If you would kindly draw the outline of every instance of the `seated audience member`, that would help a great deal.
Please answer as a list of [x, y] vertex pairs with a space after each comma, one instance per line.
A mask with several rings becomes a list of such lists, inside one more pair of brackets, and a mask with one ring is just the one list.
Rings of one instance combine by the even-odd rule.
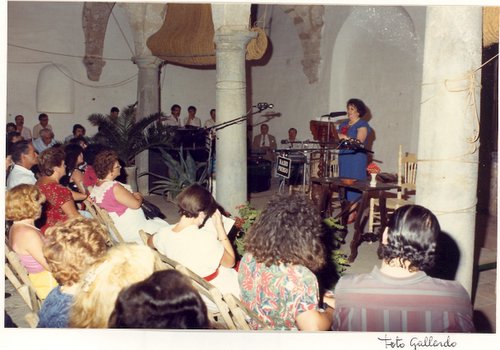
[[104, 227], [95, 220], [83, 218], [75, 218], [59, 224], [47, 230], [45, 235], [46, 239], [43, 249], [43, 253], [53, 275], [59, 285], [50, 292], [44, 301], [38, 314], [39, 318], [38, 328], [68, 328], [69, 314], [74, 295], [78, 289], [78, 284], [86, 270], [99, 258], [105, 254], [107, 249], [107, 233]]
[[104, 145], [99, 143], [92, 143], [85, 148], [83, 153], [84, 161], [86, 165], [85, 170], [82, 181], [84, 186], [89, 193], [97, 182], [97, 176], [93, 167], [96, 155], [105, 150], [110, 150], [110, 147]]
[[176, 270], [171, 269], [154, 272], [147, 280], [133, 284], [119, 293], [114, 309], [109, 321], [109, 328], [168, 329], [210, 329], [210, 323], [207, 313], [207, 309], [200, 295], [192, 285], [189, 279]]
[[68, 187], [73, 192], [73, 199], [76, 201], [80, 201], [85, 200], [87, 196], [87, 192], [83, 184], [83, 176], [84, 172], [80, 170], [80, 166], [84, 163], [83, 156], [83, 149], [79, 145], [70, 143], [64, 147], [65, 159], [66, 173], [61, 179], [60, 183]]
[[34, 165], [38, 164], [38, 156], [31, 142], [27, 141], [19, 141], [12, 145], [9, 150], [11, 159], [14, 164], [7, 179], [7, 189], [11, 189], [20, 184], [35, 184], [37, 180], [34, 173], [30, 170]]
[[177, 104], [175, 104], [171, 106], [171, 115], [164, 117], [161, 118], [160, 121], [163, 125], [167, 126], [171, 126], [180, 127], [181, 125], [180, 112], [181, 114], [181, 107]]
[[332, 306], [321, 312], [319, 305], [319, 288], [317, 278], [313, 272], [319, 270], [325, 263], [325, 251], [321, 238], [321, 217], [315, 206], [302, 195], [296, 194], [290, 196], [280, 195], [271, 200], [260, 216], [250, 229], [245, 238], [245, 253], [239, 265], [239, 281], [243, 303], [274, 330], [329, 330], [332, 324], [334, 299], [324, 297], [324, 303]]
[[17, 132], [16, 124], [12, 122], [8, 122], [6, 125], [6, 132], [7, 134], [11, 132]]
[[73, 125], [72, 134], [67, 136], [64, 141], [66, 143], [67, 143], [72, 139], [85, 136], [86, 132], [85, 128], [80, 124], [75, 124]]
[[170, 225], [165, 221], [158, 218], [148, 220], [145, 216], [144, 212], [141, 207], [143, 200], [142, 194], [132, 191], [129, 185], [121, 183], [115, 180], [120, 174], [121, 167], [119, 161], [117, 153], [111, 150], [101, 151], [96, 157], [93, 166], [98, 179], [90, 194], [91, 199], [100, 207], [108, 212], [116, 227], [126, 242], [135, 242], [140, 244], [144, 244], [139, 234], [140, 229], [150, 233], [156, 233], [161, 228]]
[[41, 130], [47, 128], [53, 130], [52, 126], [48, 123], [49, 119], [48, 115], [45, 113], [40, 113], [38, 117], [39, 123], [33, 127], [33, 139], [35, 139], [39, 138], [39, 134]]
[[[163, 254], [185, 266], [218, 288], [223, 293], [233, 293], [236, 297], [240, 296], [236, 270], [232, 269], [235, 264], [235, 253], [226, 233], [222, 220], [221, 208], [207, 190], [198, 184], [194, 184], [183, 190], [176, 198], [177, 205], [182, 218], [174, 225], [163, 228], [149, 240], [148, 244]], [[204, 223], [210, 218], [210, 222]]]
[[6, 140], [8, 145], [11, 144], [24, 140], [20, 133], [16, 131], [11, 132], [7, 133], [7, 137]]
[[35, 185], [22, 184], [13, 188], [7, 192], [5, 201], [6, 219], [14, 221], [8, 233], [9, 244], [12, 249], [18, 256], [22, 264], [25, 268], [39, 298], [43, 300], [52, 289], [58, 285], [50, 272], [50, 268], [43, 254], [43, 250], [44, 239], [40, 231], [35, 225], [34, 221], [40, 217], [42, 210], [42, 204], [45, 200], [45, 197]]
[[88, 147], [89, 143], [89, 140], [84, 136], [78, 136], [80, 137], [73, 138], [68, 141], [69, 144], [76, 144], [80, 146], [84, 150]]
[[45, 209], [46, 221], [41, 230], [43, 234], [47, 228], [53, 226], [57, 223], [66, 221], [67, 219], [81, 216], [76, 207], [71, 190], [59, 183], [60, 179], [66, 174], [65, 163], [65, 154], [63, 149], [59, 147], [52, 147], [42, 152], [39, 157], [39, 167], [41, 175], [36, 184], [45, 196], [47, 200]]
[[204, 127], [206, 128], [213, 127], [215, 124], [216, 126], [216, 111], [215, 109], [211, 109], [210, 112], [210, 119], [206, 120], [204, 124]]
[[32, 139], [31, 129], [30, 131], [30, 129], [24, 126], [24, 116], [22, 115], [17, 115], [15, 118], [16, 131], [20, 132], [24, 139], [24, 140], [29, 141], [33, 140]]
[[57, 142], [54, 138], [54, 134], [52, 130], [47, 128], [40, 130], [39, 137], [33, 141], [33, 145], [38, 153], [40, 153], [49, 148], [57, 144]]
[[466, 290], [458, 282], [429, 277], [425, 272], [434, 265], [436, 254], [436, 240], [441, 228], [437, 219], [428, 209], [418, 205], [405, 205], [394, 212], [382, 237], [382, 244], [379, 249], [379, 256], [382, 260], [381, 267], [374, 267], [370, 273], [342, 276], [335, 288], [336, 311], [334, 319], [333, 330], [346, 331], [402, 332], [474, 332], [471, 302]]
[[119, 116], [119, 113], [120, 111], [118, 107], [114, 106], [110, 109], [110, 111], [109, 118], [114, 121], [118, 121], [117, 120]]
[[105, 255], [100, 257], [86, 272], [74, 297], [74, 301], [70, 311], [70, 318], [69, 327], [74, 328], [108, 328], [108, 321], [115, 305], [118, 294], [122, 289], [147, 278], [153, 273], [156, 259], [152, 250], [148, 247], [135, 244], [120, 244], [109, 249]]
[[196, 116], [196, 112], [197, 110], [195, 106], [189, 106], [188, 109], [188, 115], [184, 120], [184, 126], [188, 126], [201, 127], [201, 120], [197, 117]]

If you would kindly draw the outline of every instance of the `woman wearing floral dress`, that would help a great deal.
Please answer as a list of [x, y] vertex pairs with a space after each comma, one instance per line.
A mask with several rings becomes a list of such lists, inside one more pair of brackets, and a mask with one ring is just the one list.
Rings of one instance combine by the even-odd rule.
[[278, 330], [329, 330], [332, 322], [334, 300], [325, 297], [324, 302], [331, 307], [322, 312], [319, 307], [319, 289], [317, 279], [313, 272], [319, 270], [325, 263], [325, 252], [321, 240], [321, 218], [314, 205], [300, 195], [285, 196], [281, 195], [271, 201], [247, 234], [245, 241], [245, 253], [239, 265], [239, 281], [242, 300], [246, 306], [258, 315], [270, 328]]

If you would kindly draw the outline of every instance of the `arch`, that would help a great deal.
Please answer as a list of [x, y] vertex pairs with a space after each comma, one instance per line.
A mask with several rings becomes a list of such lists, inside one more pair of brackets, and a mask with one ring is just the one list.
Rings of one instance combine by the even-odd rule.
[[422, 61], [422, 44], [416, 33], [415, 27], [412, 19], [406, 10], [400, 6], [368, 7], [353, 7], [340, 30], [333, 48], [330, 87], [330, 110], [335, 110], [344, 105], [348, 99], [354, 97], [362, 99], [367, 105], [370, 111], [367, 119], [374, 131], [371, 136], [384, 142], [372, 142], [372, 148], [375, 152], [375, 158], [385, 155], [382, 171], [391, 171], [396, 169], [398, 144], [403, 144], [405, 149], [416, 149]]
[[74, 111], [74, 84], [72, 76], [70, 72], [65, 66], [58, 64], [52, 64], [44, 67], [40, 70], [37, 83], [36, 98], [38, 112], [53, 113], [59, 113], [72, 114]]

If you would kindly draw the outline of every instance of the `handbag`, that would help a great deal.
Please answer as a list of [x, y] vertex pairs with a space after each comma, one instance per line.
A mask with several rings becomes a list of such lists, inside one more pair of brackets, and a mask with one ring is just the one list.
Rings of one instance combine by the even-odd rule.
[[157, 206], [150, 202], [146, 200], [143, 200], [141, 207], [147, 219], [152, 219], [157, 218], [166, 219], [166, 217], [161, 210]]

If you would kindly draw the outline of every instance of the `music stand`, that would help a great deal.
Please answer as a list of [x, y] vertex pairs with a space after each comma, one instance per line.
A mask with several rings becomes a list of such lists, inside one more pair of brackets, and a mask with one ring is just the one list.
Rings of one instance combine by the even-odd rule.
[[[321, 178], [324, 176], [325, 166], [325, 149], [335, 148], [338, 144], [340, 140], [334, 123], [330, 121], [326, 122], [322, 121], [310, 120], [310, 129], [313, 136], [315, 140], [319, 141], [320, 145], [320, 157], [318, 167], [318, 171], [317, 176]], [[328, 158], [330, 158], [330, 154], [328, 154]]]

